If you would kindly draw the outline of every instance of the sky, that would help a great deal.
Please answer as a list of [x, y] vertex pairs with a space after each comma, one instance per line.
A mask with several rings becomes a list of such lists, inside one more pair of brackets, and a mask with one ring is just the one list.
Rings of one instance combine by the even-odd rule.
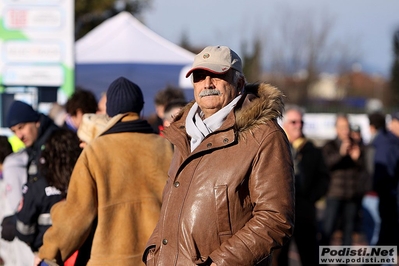
[[[175, 44], [179, 44], [183, 35], [187, 36], [190, 44], [196, 47], [211, 45], [227, 45], [241, 55], [242, 42], [252, 43], [255, 36], [264, 36], [264, 33], [287, 17], [286, 19], [292, 20], [306, 17], [317, 23], [327, 17], [333, 20], [331, 39], [344, 43], [356, 44], [356, 51], [363, 70], [372, 74], [377, 74], [388, 77], [393, 58], [393, 37], [395, 30], [399, 29], [399, 0], [393, 0], [292, 0], [189, 0], [152, 0], [152, 6], [142, 14], [142, 19], [147, 26], [158, 34]], [[289, 9], [292, 15], [287, 15]], [[284, 43], [279, 44], [284, 47]]]

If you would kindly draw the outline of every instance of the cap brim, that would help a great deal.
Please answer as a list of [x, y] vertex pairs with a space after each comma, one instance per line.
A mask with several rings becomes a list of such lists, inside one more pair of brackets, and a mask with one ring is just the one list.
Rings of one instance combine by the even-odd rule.
[[230, 68], [231, 67], [225, 67], [218, 65], [217, 66], [213, 65], [211, 66], [197, 66], [191, 69], [187, 72], [186, 77], [187, 78], [191, 75], [193, 71], [198, 70], [203, 70], [208, 71], [215, 74], [223, 74], [227, 72]]

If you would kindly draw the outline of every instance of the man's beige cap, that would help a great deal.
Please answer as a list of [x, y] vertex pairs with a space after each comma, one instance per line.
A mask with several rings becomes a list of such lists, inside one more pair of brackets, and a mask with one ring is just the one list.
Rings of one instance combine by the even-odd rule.
[[232, 50], [226, 46], [209, 46], [205, 48], [199, 53], [195, 56], [193, 64], [191, 69], [186, 73], [186, 78], [190, 76], [193, 71], [201, 69], [217, 74], [222, 74], [227, 72], [231, 68], [243, 73], [242, 69], [242, 65], [241, 58]]

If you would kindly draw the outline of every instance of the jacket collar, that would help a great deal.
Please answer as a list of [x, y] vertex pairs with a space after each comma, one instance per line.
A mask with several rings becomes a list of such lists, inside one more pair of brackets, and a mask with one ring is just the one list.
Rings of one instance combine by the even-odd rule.
[[119, 114], [111, 118], [111, 119], [107, 124], [105, 128], [100, 135], [103, 135], [115, 133], [129, 132], [146, 133], [155, 133], [149, 123], [145, 120], [140, 119], [139, 115], [135, 113], [122, 113], [124, 114]]

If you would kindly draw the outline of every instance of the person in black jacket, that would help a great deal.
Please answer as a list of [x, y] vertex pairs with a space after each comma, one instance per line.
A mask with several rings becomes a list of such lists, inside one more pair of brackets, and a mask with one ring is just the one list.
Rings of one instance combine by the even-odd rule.
[[82, 150], [79, 146], [80, 141], [76, 134], [69, 130], [65, 129], [59, 129], [52, 132], [45, 144], [40, 158], [39, 173], [42, 178], [26, 184], [23, 189], [23, 201], [17, 214], [17, 230], [16, 234], [19, 239], [27, 243], [31, 248], [33, 252], [37, 252], [42, 245], [42, 240], [44, 232], [51, 226], [50, 210], [53, 205], [66, 197], [69, 181], [74, 165]]
[[[23, 184], [33, 182], [39, 178], [38, 173], [39, 156], [42, 147], [49, 136], [54, 130], [59, 128], [49, 117], [34, 110], [31, 106], [24, 102], [15, 100], [11, 105], [8, 111], [6, 120], [9, 128], [25, 145], [25, 151], [28, 157], [26, 165], [26, 175], [22, 176], [10, 176], [6, 175], [7, 170], [5, 165], [3, 178], [8, 188], [7, 200], [10, 207], [15, 213], [12, 215], [4, 217], [2, 224], [2, 230], [1, 234], [2, 238], [8, 241], [12, 241], [15, 237], [15, 227], [16, 219], [15, 215], [19, 202], [22, 198], [22, 186], [16, 185], [17, 184]], [[10, 174], [16, 172], [10, 170]], [[19, 180], [16, 184], [15, 180]]]
[[[294, 162], [295, 178], [295, 228], [292, 240], [295, 241], [302, 265], [310, 266], [314, 265], [318, 265], [318, 230], [315, 203], [326, 194], [329, 182], [329, 173], [320, 149], [313, 144], [313, 142], [305, 137], [303, 132], [304, 120], [303, 122], [304, 111], [301, 107], [294, 105], [286, 105], [282, 126], [286, 133], [291, 146], [291, 150]], [[273, 254], [273, 265], [277, 265], [281, 266], [288, 265], [288, 254], [291, 240], [280, 249]]]
[[326, 198], [326, 206], [324, 211], [322, 237], [321, 241], [322, 245], [330, 245], [332, 241], [332, 236], [337, 229], [342, 230], [342, 245], [352, 245], [352, 239], [353, 235], [356, 231], [356, 224], [361, 211], [361, 205], [363, 197], [367, 189], [365, 185], [369, 177], [366, 166], [365, 146], [362, 143], [356, 142], [350, 137], [350, 124], [347, 114], [337, 114], [335, 124], [336, 134], [335, 138], [326, 142], [322, 149], [325, 160], [330, 173], [330, 183]]

